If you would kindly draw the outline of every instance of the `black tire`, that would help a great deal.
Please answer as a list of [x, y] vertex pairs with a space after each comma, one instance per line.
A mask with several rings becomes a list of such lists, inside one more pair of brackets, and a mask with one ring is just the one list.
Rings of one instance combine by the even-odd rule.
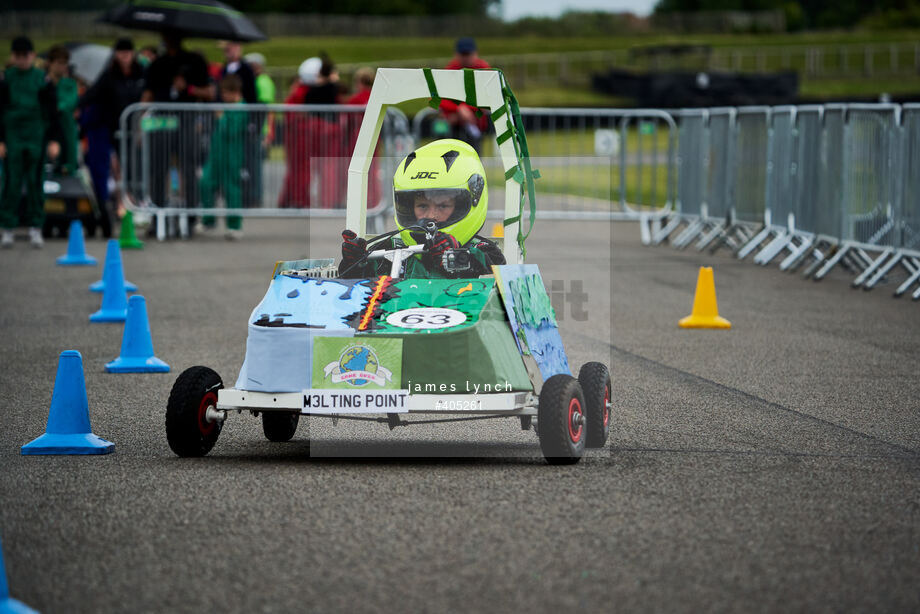
[[271, 411], [264, 411], [262, 414], [262, 423], [264, 435], [269, 441], [276, 442], [288, 442], [294, 435], [298, 426], [300, 414], [298, 413]]
[[539, 396], [538, 419], [538, 433], [541, 449], [546, 460], [551, 464], [572, 464], [578, 462], [584, 453], [587, 427], [586, 429], [584, 410], [585, 404], [584, 396], [578, 380], [567, 374], [556, 374], [545, 381]]
[[179, 376], [174, 384], [169, 396], [166, 413], [166, 433], [169, 446], [180, 457], [198, 457], [206, 455], [215, 444], [222, 428], [221, 421], [207, 422], [205, 418], [205, 411], [209, 405], [217, 405], [217, 391], [223, 387], [222, 381], [219, 375], [211, 369], [203, 366], [195, 366], [187, 369]]
[[608, 369], [604, 364], [597, 362], [589, 362], [582, 366], [579, 372], [578, 379], [584, 395], [585, 401], [587, 432], [586, 447], [591, 448], [599, 448], [604, 447], [608, 439], [611, 420], [611, 414], [607, 405], [611, 397], [611, 380]]

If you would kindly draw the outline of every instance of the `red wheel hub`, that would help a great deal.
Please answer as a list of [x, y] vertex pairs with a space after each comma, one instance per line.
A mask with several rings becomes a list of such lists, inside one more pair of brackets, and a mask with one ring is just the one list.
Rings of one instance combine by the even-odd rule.
[[584, 419], [581, 404], [577, 398], [571, 398], [568, 410], [568, 428], [571, 441], [577, 443], [581, 440], [584, 426], [583, 427]]
[[217, 403], [217, 394], [213, 391], [209, 391], [202, 397], [198, 411], [198, 422], [199, 430], [202, 435], [209, 435], [216, 427], [216, 423], [212, 421], [208, 421], [206, 415], [208, 407], [216, 407]]
[[610, 391], [609, 387], [605, 387], [605, 391], [603, 413], [603, 422], [605, 429], [609, 423], [610, 415]]

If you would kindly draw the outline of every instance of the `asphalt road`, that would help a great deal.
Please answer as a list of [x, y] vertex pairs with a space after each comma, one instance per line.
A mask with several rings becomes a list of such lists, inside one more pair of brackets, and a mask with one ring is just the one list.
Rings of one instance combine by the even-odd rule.
[[[867, 292], [851, 290], [841, 274], [817, 283], [729, 258], [641, 246], [634, 224], [537, 222], [527, 257], [569, 294], [555, 298], [571, 363], [605, 360], [613, 372], [615, 420], [608, 445], [570, 468], [544, 465], [535, 435], [509, 420], [404, 428], [314, 420], [286, 445], [266, 442], [258, 419], [232, 415], [210, 457], [180, 460], [167, 448], [163, 413], [172, 381], [186, 367], [205, 363], [233, 382], [243, 358], [247, 316], [267, 286], [275, 260], [334, 254], [340, 222], [246, 221], [246, 239], [234, 244], [217, 237], [159, 244], [124, 254], [126, 275], [146, 297], [156, 353], [173, 366], [169, 375], [109, 375], [102, 366], [119, 352], [122, 326], [87, 323], [101, 300], [86, 290], [102, 270], [55, 267], [63, 242], [34, 253], [22, 242], [0, 254], [0, 533], [12, 595], [43, 612], [556, 611], [917, 611], [920, 606], [920, 316], [916, 302], [891, 299], [889, 286]], [[103, 457], [22, 457], [18, 448], [44, 431], [59, 352], [81, 350], [94, 431], [117, 444], [115, 454]], [[690, 312], [697, 266], [713, 265], [721, 313], [734, 324], [731, 331], [679, 331], [676, 320]], [[91, 240], [88, 251], [102, 259], [105, 244]], [[588, 298], [578, 305], [578, 281]]]

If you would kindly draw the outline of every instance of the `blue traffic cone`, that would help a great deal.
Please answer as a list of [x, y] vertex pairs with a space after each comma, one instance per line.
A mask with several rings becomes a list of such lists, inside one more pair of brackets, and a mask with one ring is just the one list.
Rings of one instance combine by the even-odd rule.
[[118, 240], [114, 239], [109, 239], [107, 243], [107, 247], [103, 278], [88, 287], [91, 292], [103, 293], [105, 286], [105, 271], [111, 267], [116, 269], [116, 274], [122, 278], [126, 292], [136, 292], [138, 287], [134, 284], [124, 279], [124, 275], [120, 249]]
[[34, 614], [37, 612], [21, 602], [10, 597], [3, 557], [2, 548], [0, 544], [0, 614]]
[[121, 267], [106, 266], [103, 272], [103, 280], [104, 285], [101, 308], [89, 316], [90, 322], [125, 322], [127, 313], [127, 294], [125, 288], [125, 281]]
[[74, 219], [71, 223], [68, 238], [68, 247], [67, 254], [56, 259], [57, 264], [63, 266], [94, 266], [98, 263], [95, 258], [86, 254], [85, 249], [83, 230], [82, 225], [79, 219]]
[[106, 371], [112, 373], [165, 373], [170, 371], [170, 366], [154, 355], [152, 340], [145, 300], [142, 295], [133, 295], [128, 301], [127, 318], [124, 330], [120, 356], [105, 365]]
[[45, 434], [20, 448], [23, 455], [53, 454], [105, 454], [114, 451], [114, 444], [99, 437], [91, 432], [81, 353], [75, 350], [61, 352]]

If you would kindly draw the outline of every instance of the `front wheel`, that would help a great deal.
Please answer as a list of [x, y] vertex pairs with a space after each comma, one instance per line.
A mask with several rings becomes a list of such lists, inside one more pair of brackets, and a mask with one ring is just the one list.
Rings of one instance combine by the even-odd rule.
[[604, 364], [597, 362], [590, 362], [583, 365], [579, 371], [578, 380], [582, 388], [586, 404], [586, 412], [587, 434], [586, 446], [590, 448], [600, 448], [606, 445], [609, 434], [611, 419], [610, 405], [611, 401], [611, 380], [608, 368]]
[[539, 397], [538, 416], [538, 433], [541, 449], [546, 460], [551, 464], [572, 464], [578, 462], [584, 453], [587, 429], [586, 424], [585, 399], [579, 381], [567, 374], [557, 374], [544, 381]]
[[220, 376], [212, 369], [202, 366], [193, 366], [181, 373], [172, 388], [168, 401], [166, 413], [166, 433], [169, 446], [180, 457], [197, 457], [206, 455], [214, 446], [222, 428], [221, 421], [208, 419], [208, 408], [217, 409], [217, 393], [223, 386]]
[[276, 442], [287, 442], [293, 437], [296, 431], [299, 421], [300, 414], [296, 413], [272, 411], [262, 412], [262, 423], [264, 435], [269, 441]]

